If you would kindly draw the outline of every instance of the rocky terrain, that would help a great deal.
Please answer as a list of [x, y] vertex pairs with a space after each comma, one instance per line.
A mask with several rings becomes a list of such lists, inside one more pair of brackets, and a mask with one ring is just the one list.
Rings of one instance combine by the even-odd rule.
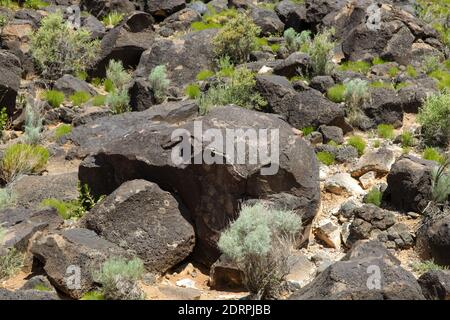
[[[22, 1], [0, 0], [0, 300], [119, 299], [217, 300], [222, 299], [377, 299], [450, 300], [450, 3], [446, 0], [218, 0], [204, 1], [172, 0], [40, 0]], [[276, 234], [273, 223], [253, 240], [260, 245], [266, 238], [273, 246], [260, 255], [239, 257], [227, 254], [223, 231], [237, 227], [241, 211], [261, 205], [270, 212], [287, 212], [297, 217], [292, 245], [275, 251]], [[276, 130], [278, 137], [267, 145], [278, 152], [277, 160], [241, 163], [194, 161], [177, 164], [173, 157], [182, 143], [175, 131], [187, 132], [188, 161], [198, 156], [226, 159], [231, 155], [195, 135], [198, 122], [204, 131], [223, 133], [237, 129], [236, 140], [244, 140], [244, 159], [250, 159], [257, 136], [246, 139], [244, 130]], [[248, 277], [262, 275], [271, 261], [289, 267], [278, 280], [280, 288], [269, 288], [269, 281], [255, 290]], [[268, 264], [250, 274], [247, 259]], [[259, 230], [256, 219], [247, 232]], [[273, 174], [263, 174], [274, 165], [278, 168]]]

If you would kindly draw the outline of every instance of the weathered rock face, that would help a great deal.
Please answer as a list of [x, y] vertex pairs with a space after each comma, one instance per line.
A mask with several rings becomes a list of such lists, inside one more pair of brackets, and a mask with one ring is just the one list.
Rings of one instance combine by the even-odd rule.
[[198, 32], [189, 33], [182, 38], [173, 40], [167, 39], [160, 39], [153, 43], [150, 49], [143, 53], [136, 72], [136, 76], [147, 79], [153, 68], [159, 65], [165, 65], [167, 68], [168, 76], [174, 86], [182, 90], [188, 84], [194, 82], [198, 73], [203, 70], [213, 70], [214, 56], [213, 47], [211, 42], [217, 30], [211, 29]]
[[[297, 199], [295, 211], [302, 216], [314, 217], [319, 201], [318, 165], [313, 151], [300, 136], [295, 136], [290, 126], [275, 116], [256, 112], [232, 106], [214, 108], [209, 114], [197, 119], [202, 121], [203, 132], [209, 129], [217, 129], [225, 136], [225, 129], [279, 129], [280, 151], [279, 160], [266, 159], [257, 164], [193, 164], [175, 165], [172, 159], [173, 153], [179, 142], [170, 138], [175, 129], [186, 129], [191, 137], [198, 139], [198, 134], [193, 135], [194, 121], [189, 121], [180, 125], [171, 125], [166, 122], [149, 122], [147, 116], [155, 107], [141, 113], [136, 113], [101, 119], [86, 126], [75, 128], [71, 138], [73, 142], [80, 147], [79, 154], [92, 153], [80, 166], [79, 177], [82, 183], [87, 183], [96, 195], [111, 193], [124, 182], [136, 179], [143, 179], [156, 183], [163, 189], [177, 194], [184, 205], [188, 208], [195, 226], [197, 238], [197, 253], [201, 253], [211, 262], [217, 258], [216, 242], [220, 233], [236, 216], [241, 201], [253, 198], [257, 199], [280, 193], [288, 193]], [[222, 156], [218, 152], [217, 159], [235, 159], [236, 144]], [[211, 153], [211, 148], [207, 142], [197, 140], [203, 154]], [[261, 171], [278, 166], [277, 161], [279, 168], [274, 175], [262, 175]], [[249, 149], [246, 141], [245, 156], [249, 156]], [[192, 141], [186, 146], [190, 150]], [[275, 147], [273, 142], [268, 144]]]
[[294, 28], [298, 32], [307, 29], [306, 18], [306, 9], [303, 5], [299, 5], [292, 2], [288, 0], [284, 0], [276, 4], [275, 11], [281, 20], [285, 25], [285, 29]]
[[417, 241], [416, 250], [422, 258], [428, 260], [432, 259], [436, 263], [442, 265], [450, 266], [450, 209], [447, 205], [443, 210], [436, 207], [432, 207], [427, 211], [427, 215], [423, 221], [417, 232]]
[[251, 16], [256, 25], [261, 28], [261, 35], [266, 36], [277, 33], [282, 33], [284, 30], [284, 25], [275, 12], [268, 10], [256, 8], [251, 11]]
[[210, 267], [210, 279], [209, 283], [210, 287], [216, 290], [220, 290], [241, 289], [244, 287], [243, 282], [243, 274], [241, 270], [225, 256], [223, 255]]
[[418, 281], [422, 289], [422, 291], [427, 300], [450, 300], [450, 273], [447, 271], [437, 271], [429, 271], [419, 277]]
[[126, 69], [131, 68], [135, 68], [138, 64], [142, 54], [146, 50], [152, 46], [155, 36], [153, 30], [153, 26], [154, 20], [151, 15], [143, 12], [135, 12], [106, 34], [101, 41], [101, 52], [98, 61], [91, 72], [91, 75], [97, 77], [104, 77], [108, 63], [112, 59], [121, 61]]
[[33, 209], [38, 208], [44, 199], [53, 198], [63, 201], [70, 201], [78, 199], [78, 181], [77, 172], [72, 173], [55, 175], [39, 176], [24, 176], [13, 182], [11, 186], [11, 190], [16, 196], [16, 204], [21, 207]]
[[2, 243], [0, 243], [0, 247], [11, 248], [13, 247], [21, 251], [26, 251], [29, 245], [29, 241], [38, 231], [49, 230], [56, 230], [63, 222], [63, 221], [54, 209], [31, 210], [20, 208], [16, 208], [12, 209], [8, 209], [0, 211], [0, 224], [6, 232]]
[[383, 4], [370, 1], [362, 1], [346, 5], [328, 15], [324, 20], [324, 25], [335, 26], [337, 31], [337, 36], [343, 38], [342, 49], [346, 58], [350, 60], [369, 60], [378, 56], [384, 59], [404, 64], [410, 63], [418, 58], [414, 53], [414, 48], [422, 44], [428, 46], [430, 53], [440, 54], [445, 50], [443, 44], [439, 42], [437, 33], [431, 27], [409, 13], [396, 6], [384, 3]]
[[21, 290], [11, 291], [6, 289], [0, 288], [0, 300], [7, 300], [5, 301], [12, 300], [40, 300], [38, 301], [47, 300], [60, 300], [57, 294], [53, 292], [49, 292], [34, 290]]
[[8, 115], [12, 116], [15, 110], [17, 92], [19, 88], [21, 77], [22, 72], [20, 60], [13, 54], [5, 50], [0, 50], [0, 74], [2, 75], [0, 78], [0, 106], [7, 108]]
[[69, 96], [75, 93], [76, 92], [85, 92], [90, 94], [91, 95], [96, 95], [96, 92], [94, 88], [86, 82], [71, 75], [64, 75], [64, 76], [57, 80], [54, 85], [54, 88], [62, 92], [67, 96]]
[[383, 88], [371, 88], [370, 93], [371, 97], [368, 102], [363, 105], [362, 110], [371, 120], [365, 129], [373, 128], [380, 124], [391, 124], [397, 128], [402, 126], [403, 120], [403, 107], [402, 102], [394, 90]]
[[388, 186], [383, 195], [384, 199], [389, 202], [398, 210], [420, 212], [427, 206], [428, 202], [431, 198], [430, 194], [431, 190], [431, 171], [435, 163], [430, 161], [419, 159], [412, 156], [403, 156], [394, 163], [387, 177]]
[[156, 184], [143, 180], [133, 180], [123, 184], [103, 201], [92, 209], [83, 219], [87, 228], [93, 230], [102, 237], [123, 248], [135, 252], [143, 261], [147, 269], [161, 274], [181, 262], [191, 254], [195, 244], [195, 235], [193, 227], [182, 215], [188, 216], [186, 210], [171, 194], [160, 189]]
[[110, 12], [114, 11], [125, 14], [129, 14], [135, 10], [133, 3], [128, 0], [80, 0], [80, 5], [81, 9], [87, 11], [93, 15], [97, 17], [104, 17]]
[[186, 7], [186, 0], [163, 0], [165, 1], [157, 0], [147, 0], [149, 1], [144, 1], [145, 3], [144, 11], [149, 12], [153, 16], [159, 18], [163, 18], [167, 17], [176, 12]]
[[[110, 257], [131, 257], [124, 250], [110, 242], [99, 237], [92, 231], [85, 229], [68, 229], [57, 233], [43, 234], [34, 241], [31, 250], [34, 256], [44, 265], [44, 269], [50, 280], [57, 288], [72, 298], [78, 299], [85, 293], [94, 288], [94, 282], [92, 273], [100, 268], [102, 263]], [[74, 285], [74, 278], [80, 272], [81, 276], [79, 286]]]
[[354, 177], [359, 177], [363, 175], [368, 172], [373, 171], [379, 176], [383, 176], [389, 173], [391, 168], [395, 161], [395, 155], [393, 151], [387, 148], [381, 148], [374, 151], [366, 152], [351, 169], [351, 175]]
[[[315, 279], [311, 283], [294, 293], [289, 300], [313, 300], [317, 299], [346, 300], [360, 300], [364, 299], [377, 300], [423, 300], [424, 298], [421, 289], [414, 276], [400, 266], [400, 261], [394, 257], [377, 241], [371, 241], [367, 242], [358, 242], [350, 252], [340, 261], [335, 263], [327, 268]], [[378, 269], [380, 277], [375, 277]], [[373, 280], [376, 279], [379, 283]]]
[[188, 30], [193, 22], [199, 21], [201, 20], [201, 16], [198, 12], [191, 8], [186, 8], [173, 14], [166, 18], [160, 25], [161, 29], [160, 28], [159, 32], [162, 36], [167, 37], [172, 35], [176, 32]]

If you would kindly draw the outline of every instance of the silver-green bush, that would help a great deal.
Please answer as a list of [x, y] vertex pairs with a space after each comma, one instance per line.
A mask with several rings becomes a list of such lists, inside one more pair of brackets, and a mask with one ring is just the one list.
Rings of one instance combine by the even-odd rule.
[[440, 204], [444, 204], [448, 199], [450, 195], [450, 170], [449, 172], [450, 161], [448, 160], [438, 167], [433, 169], [432, 174], [432, 197], [435, 202]]
[[43, 118], [41, 114], [41, 107], [39, 103], [35, 102], [34, 104], [27, 104], [25, 111], [24, 139], [24, 143], [32, 145], [36, 145], [40, 142], [41, 138], [41, 134], [43, 126]]
[[31, 53], [44, 78], [54, 80], [65, 74], [75, 74], [83, 72], [93, 64], [98, 55], [100, 48], [100, 44], [98, 40], [92, 40], [90, 32], [85, 29], [73, 30], [69, 24], [65, 22], [61, 13], [53, 13], [42, 19], [40, 28], [31, 36]]
[[141, 289], [138, 287], [137, 282], [142, 278], [144, 271], [144, 267], [143, 263], [138, 257], [128, 261], [124, 258], [114, 257], [105, 261], [99, 270], [93, 273], [93, 277], [95, 281], [102, 285], [102, 292], [105, 298], [109, 300], [142, 300], [145, 296]]
[[227, 256], [232, 259], [243, 272], [245, 285], [254, 299], [263, 299], [277, 297], [290, 269], [288, 261], [291, 251], [294, 246], [296, 237], [301, 229], [301, 219], [292, 212], [269, 209], [261, 204], [243, 207], [238, 218], [222, 234], [218, 243], [220, 250]]
[[151, 87], [153, 91], [154, 96], [157, 103], [163, 103], [167, 96], [167, 91], [170, 84], [170, 81], [167, 76], [167, 70], [165, 65], [159, 65], [154, 68], [151, 72], [148, 79]]
[[422, 126], [422, 135], [426, 143], [432, 145], [443, 145], [445, 146], [449, 144], [450, 136], [450, 93], [438, 93], [440, 94], [435, 94], [428, 97], [420, 110], [418, 116], [418, 121]]

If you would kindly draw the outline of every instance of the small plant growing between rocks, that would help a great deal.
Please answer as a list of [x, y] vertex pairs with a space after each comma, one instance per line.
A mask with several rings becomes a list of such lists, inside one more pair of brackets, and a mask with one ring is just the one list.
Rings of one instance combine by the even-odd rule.
[[303, 47], [304, 50], [307, 50], [306, 45], [308, 45], [311, 41], [311, 32], [306, 30], [301, 32], [302, 33], [297, 33], [293, 28], [289, 28], [284, 32], [283, 36], [285, 40], [286, 44], [286, 48], [290, 51], [288, 52], [294, 52], [299, 50]]
[[44, 78], [51, 80], [55, 80], [66, 74], [76, 74], [84, 71], [92, 65], [97, 57], [100, 49], [100, 44], [98, 40], [92, 40], [90, 32], [84, 29], [73, 30], [69, 24], [65, 22], [61, 13], [52, 13], [41, 20], [41, 26], [31, 37], [31, 53]]
[[58, 139], [71, 133], [73, 128], [72, 125], [68, 124], [63, 124], [59, 126], [58, 126], [55, 131], [55, 138]]
[[343, 84], [336, 84], [328, 89], [327, 92], [327, 97], [332, 101], [338, 103], [345, 101], [345, 85]]
[[93, 273], [93, 277], [95, 281], [102, 285], [102, 293], [105, 299], [110, 300], [142, 300], [146, 297], [139, 287], [137, 283], [142, 277], [144, 272], [144, 267], [143, 263], [138, 257], [128, 261], [123, 258], [117, 258], [113, 257], [105, 261], [99, 270]]
[[366, 142], [362, 137], [358, 136], [353, 136], [348, 139], [347, 143], [355, 148], [358, 152], [359, 156], [361, 156], [363, 155], [367, 144], [366, 143]]
[[253, 299], [265, 299], [278, 297], [290, 269], [288, 259], [295, 244], [295, 240], [301, 229], [301, 218], [291, 212], [269, 209], [260, 204], [250, 206], [243, 206], [238, 219], [233, 222], [222, 234], [218, 243], [220, 250], [235, 262], [244, 275], [244, 282]]
[[106, 72], [108, 83], [104, 83], [106, 92], [116, 91], [121, 91], [125, 89], [132, 79], [131, 75], [125, 70], [121, 61], [111, 60], [108, 65]]
[[244, 63], [248, 61], [251, 52], [257, 49], [258, 45], [258, 36], [261, 30], [253, 21], [249, 16], [243, 13], [239, 13], [236, 17], [231, 18], [218, 33], [213, 40], [213, 44], [217, 57], [229, 56], [233, 63], [238, 64]]
[[325, 29], [315, 35], [313, 39], [304, 43], [302, 51], [308, 54], [311, 60], [312, 72], [311, 76], [314, 76], [330, 74], [333, 70], [335, 66], [332, 61], [333, 51], [337, 43], [331, 40], [334, 35], [335, 31], [332, 27], [331, 29]]
[[157, 103], [163, 103], [167, 96], [167, 92], [170, 84], [170, 80], [168, 79], [166, 66], [160, 65], [154, 68], [151, 72], [148, 78], [151, 87], [153, 91], [154, 96]]
[[369, 97], [369, 93], [368, 82], [364, 80], [358, 79], [353, 79], [344, 82], [345, 89], [344, 94], [346, 104], [347, 108], [346, 112], [350, 123], [353, 125], [357, 126], [360, 122], [363, 115], [361, 109], [362, 106]]
[[443, 204], [448, 201], [450, 194], [450, 173], [449, 171], [450, 161], [446, 160], [444, 163], [437, 168], [434, 168], [432, 172], [432, 197], [433, 201], [439, 204]]
[[122, 22], [124, 15], [125, 14], [114, 11], [112, 12], [111, 12], [102, 19], [102, 23], [103, 23], [105, 27], [114, 27]]
[[255, 89], [256, 81], [252, 72], [246, 68], [238, 68], [232, 72], [230, 78], [221, 78], [219, 83], [213, 86], [211, 86], [207, 92], [201, 94], [199, 100], [200, 110], [202, 114], [206, 114], [210, 109], [216, 106], [222, 106], [232, 104], [245, 108], [253, 108], [258, 109], [264, 107], [266, 103], [262, 97]]
[[364, 199], [364, 202], [368, 204], [374, 204], [375, 206], [380, 207], [381, 205], [383, 193], [377, 187], [373, 187], [367, 194]]
[[34, 102], [34, 104], [27, 104], [25, 111], [25, 115], [24, 138], [24, 143], [32, 145], [37, 145], [41, 140], [41, 134], [43, 127], [43, 118], [41, 114], [41, 106], [38, 102]]
[[76, 92], [72, 95], [69, 98], [72, 103], [73, 106], [81, 106], [87, 102], [88, 102], [91, 97], [92, 96], [88, 93], [83, 91], [78, 91], [80, 92]]
[[196, 84], [191, 84], [187, 86], [186, 91], [185, 91], [187, 96], [191, 99], [196, 99], [200, 97], [201, 93], [200, 87]]
[[6, 108], [4, 107], [2, 108], [0, 108], [0, 133], [7, 128], [10, 120], [8, 116], [8, 113]]
[[425, 148], [422, 154], [423, 159], [428, 160], [434, 161], [438, 163], [443, 164], [445, 160], [445, 157], [436, 149], [432, 147], [429, 147]]
[[441, 145], [445, 146], [449, 144], [450, 136], [450, 93], [440, 93], [429, 96], [419, 111], [418, 117], [418, 121], [422, 126], [422, 134], [426, 143], [432, 145]]
[[18, 251], [14, 248], [8, 250], [8, 252], [4, 255], [0, 255], [0, 280], [4, 280], [9, 278], [17, 273], [23, 267], [24, 255]]
[[130, 99], [127, 91], [126, 90], [123, 90], [119, 91], [114, 91], [108, 94], [105, 100], [105, 102], [110, 108], [114, 114], [119, 114], [130, 111], [130, 107], [129, 105]]
[[[12, 207], [15, 205], [16, 201], [16, 196], [9, 187], [5, 187], [5, 188], [0, 189], [0, 210], [1, 210]], [[1, 242], [1, 238], [0, 240]]]
[[329, 152], [323, 151], [319, 151], [321, 152], [317, 152], [316, 156], [319, 161], [324, 164], [328, 166], [333, 165], [335, 162], [335, 155]]
[[0, 166], [2, 179], [6, 182], [11, 182], [19, 176], [25, 174], [32, 174], [41, 172], [46, 166], [49, 156], [49, 152], [44, 147], [25, 144], [15, 144], [10, 146], [5, 150]]
[[432, 260], [425, 260], [427, 261], [423, 261], [416, 263], [413, 264], [412, 267], [414, 271], [421, 275], [427, 272], [432, 271], [437, 271], [448, 270], [448, 267], [438, 265]]
[[379, 137], [384, 139], [388, 139], [392, 140], [395, 137], [394, 132], [394, 128], [392, 125], [388, 124], [381, 124], [377, 126], [377, 132]]
[[54, 108], [58, 108], [64, 102], [65, 98], [65, 97], [64, 93], [56, 90], [49, 90], [45, 92], [44, 93], [44, 99]]

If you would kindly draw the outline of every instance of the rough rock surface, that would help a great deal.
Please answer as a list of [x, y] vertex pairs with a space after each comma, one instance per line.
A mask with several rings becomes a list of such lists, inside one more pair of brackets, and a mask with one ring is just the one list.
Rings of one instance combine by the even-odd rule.
[[159, 273], [163, 273], [181, 262], [191, 254], [195, 244], [195, 234], [192, 226], [183, 216], [188, 216], [186, 210], [171, 194], [160, 189], [156, 184], [143, 180], [133, 180], [123, 184], [103, 201], [92, 209], [83, 219], [87, 228], [93, 230], [103, 238], [127, 250], [132, 250], [142, 259], [147, 269]]
[[[90, 186], [94, 194], [110, 194], [125, 181], [137, 179], [145, 179], [158, 184], [162, 189], [177, 193], [181, 201], [189, 210], [196, 229], [198, 253], [202, 253], [211, 259], [217, 258], [215, 243], [221, 230], [235, 217], [241, 200], [252, 198], [262, 198], [279, 193], [288, 193], [296, 197], [297, 203], [295, 210], [298, 214], [310, 217], [315, 215], [319, 201], [318, 168], [314, 153], [299, 136], [295, 136], [289, 126], [274, 116], [261, 113], [257, 113], [233, 106], [214, 108], [209, 114], [201, 118], [203, 129], [246, 129], [250, 128], [279, 129], [280, 149], [279, 160], [265, 160], [254, 164], [219, 165], [193, 164], [175, 165], [172, 160], [172, 151], [178, 143], [170, 140], [175, 127], [163, 122], [147, 122], [144, 115], [148, 112], [129, 114], [100, 120], [86, 126], [74, 129], [71, 140], [82, 148], [78, 151], [83, 154], [87, 151], [92, 154], [80, 165], [79, 179]], [[261, 175], [261, 170], [265, 171], [278, 166], [275, 162], [279, 162], [279, 169], [275, 175]], [[194, 122], [190, 121], [180, 127], [186, 129], [192, 136]], [[209, 144], [202, 141], [202, 153]], [[223, 162], [223, 158], [219, 155], [216, 160]], [[249, 148], [244, 151], [248, 157]], [[231, 160], [231, 152], [227, 150]], [[130, 128], [129, 123], [135, 124]]]

